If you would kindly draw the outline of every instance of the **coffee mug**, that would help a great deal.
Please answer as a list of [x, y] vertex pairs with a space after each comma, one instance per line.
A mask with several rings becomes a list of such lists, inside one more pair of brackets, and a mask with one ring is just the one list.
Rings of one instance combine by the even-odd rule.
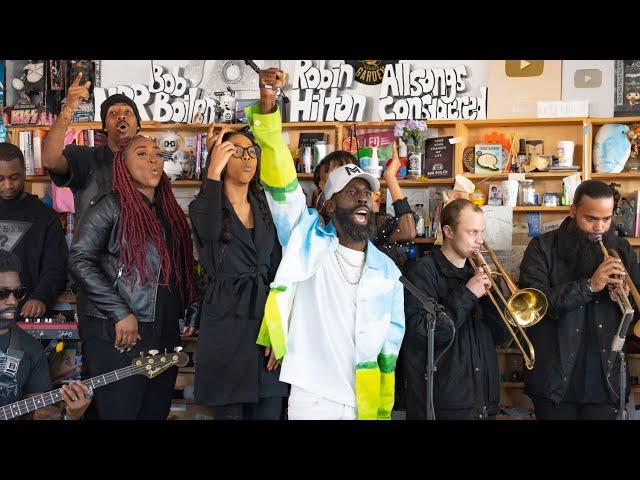
[[558, 165], [561, 167], [568, 167], [573, 165], [573, 156], [575, 144], [573, 141], [559, 141], [557, 147]]

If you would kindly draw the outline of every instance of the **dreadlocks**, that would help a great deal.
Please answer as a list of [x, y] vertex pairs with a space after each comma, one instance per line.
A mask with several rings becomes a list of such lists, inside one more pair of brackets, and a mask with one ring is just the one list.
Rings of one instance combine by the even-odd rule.
[[176, 201], [172, 191], [170, 181], [164, 171], [156, 191], [164, 215], [170, 228], [169, 234], [174, 255], [171, 255], [164, 236], [162, 224], [153, 212], [146, 204], [135, 186], [132, 178], [125, 164], [125, 154], [134, 138], [144, 138], [139, 135], [122, 141], [114, 160], [113, 188], [118, 194], [120, 205], [120, 212], [117, 230], [117, 241], [120, 246], [120, 260], [125, 267], [125, 272], [130, 275], [133, 266], [138, 271], [142, 283], [154, 275], [147, 260], [147, 246], [150, 242], [159, 254], [162, 273], [160, 285], [167, 286], [174, 275], [177, 279], [177, 287], [186, 306], [190, 305], [197, 297], [194, 275], [194, 260], [189, 228], [184, 214]]

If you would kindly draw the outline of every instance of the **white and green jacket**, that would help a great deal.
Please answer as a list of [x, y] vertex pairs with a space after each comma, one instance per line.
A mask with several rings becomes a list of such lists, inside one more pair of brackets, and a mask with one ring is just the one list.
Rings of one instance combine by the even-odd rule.
[[[257, 343], [272, 348], [279, 360], [287, 353], [287, 332], [297, 284], [313, 276], [326, 258], [334, 252], [338, 243], [337, 233], [332, 223], [324, 227], [317, 211], [306, 207], [305, 197], [299, 184], [291, 154], [282, 136], [280, 112], [262, 115], [258, 104], [246, 108], [248, 120], [262, 151], [261, 157], [260, 174], [283, 251], [282, 259], [269, 293]], [[403, 287], [399, 281], [400, 271], [390, 259], [369, 242], [366, 251], [365, 266], [358, 289], [355, 342], [356, 348], [355, 387], [358, 419], [389, 419], [394, 401], [395, 367], [405, 328]]]

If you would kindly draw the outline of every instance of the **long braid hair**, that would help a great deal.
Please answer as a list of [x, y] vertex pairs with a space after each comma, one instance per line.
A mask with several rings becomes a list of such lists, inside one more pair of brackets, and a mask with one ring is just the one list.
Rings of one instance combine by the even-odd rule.
[[194, 259], [190, 232], [185, 215], [175, 199], [168, 176], [163, 172], [155, 194], [160, 201], [162, 211], [170, 228], [168, 232], [174, 252], [170, 252], [164, 236], [163, 227], [157, 217], [144, 201], [137, 189], [125, 163], [126, 153], [134, 138], [146, 138], [140, 135], [122, 140], [114, 160], [113, 173], [113, 188], [119, 197], [120, 211], [117, 229], [117, 241], [120, 246], [120, 260], [124, 266], [126, 275], [130, 275], [133, 267], [139, 272], [141, 283], [155, 276], [147, 260], [147, 246], [150, 242], [159, 254], [162, 273], [159, 285], [168, 286], [172, 278], [177, 278], [177, 287], [185, 306], [190, 305], [197, 296], [194, 273]]
[[[260, 212], [268, 228], [273, 225], [273, 221], [264, 190], [260, 183], [260, 159], [258, 158], [256, 167], [256, 171], [248, 185], [249, 195], [253, 195], [258, 204]], [[223, 201], [222, 209], [221, 228], [220, 239], [226, 247], [231, 242], [231, 212]], [[240, 135], [244, 136], [250, 140], [254, 146], [259, 147], [254, 137], [245, 131], [232, 131], [224, 134], [222, 141], [226, 141], [236, 135]], [[208, 160], [205, 172], [208, 170], [208, 166], [211, 159], [212, 148], [208, 154]], [[220, 182], [224, 184], [226, 169], [222, 173]]]

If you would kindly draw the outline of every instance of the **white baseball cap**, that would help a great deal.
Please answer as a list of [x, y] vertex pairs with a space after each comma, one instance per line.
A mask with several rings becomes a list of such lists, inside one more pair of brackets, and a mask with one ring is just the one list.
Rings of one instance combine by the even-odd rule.
[[348, 164], [337, 168], [330, 173], [325, 185], [323, 192], [324, 201], [329, 200], [336, 193], [340, 192], [349, 182], [355, 178], [362, 178], [367, 181], [374, 192], [378, 191], [380, 188], [380, 183], [374, 176], [362, 170], [361, 168], [354, 164]]

